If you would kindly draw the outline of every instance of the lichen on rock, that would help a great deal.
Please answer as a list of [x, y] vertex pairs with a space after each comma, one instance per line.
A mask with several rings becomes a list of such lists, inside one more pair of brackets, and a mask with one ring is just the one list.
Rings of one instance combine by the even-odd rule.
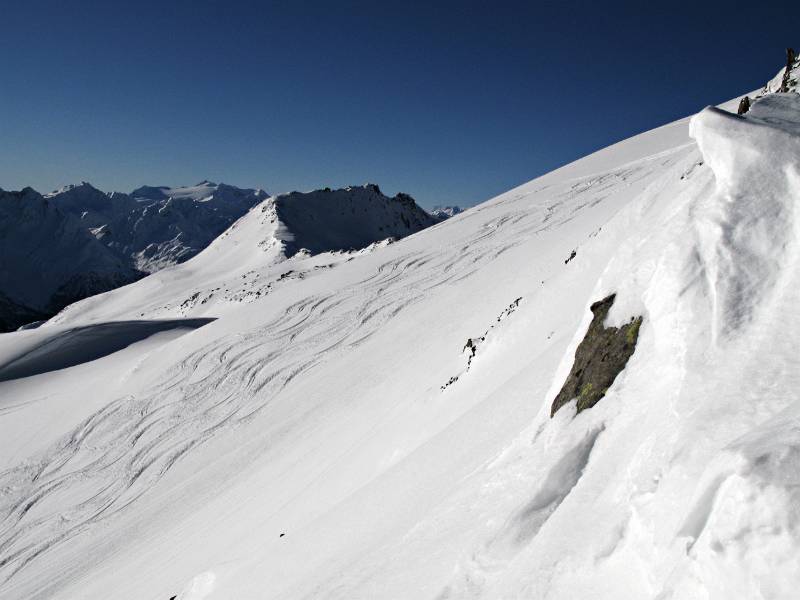
[[573, 399], [577, 399], [577, 412], [593, 407], [607, 392], [634, 352], [643, 317], [632, 317], [630, 321], [620, 327], [605, 327], [604, 322], [615, 299], [615, 293], [591, 305], [591, 310], [594, 316], [586, 334], [576, 350], [573, 366], [563, 386], [553, 402], [551, 409], [551, 417], [559, 409]]

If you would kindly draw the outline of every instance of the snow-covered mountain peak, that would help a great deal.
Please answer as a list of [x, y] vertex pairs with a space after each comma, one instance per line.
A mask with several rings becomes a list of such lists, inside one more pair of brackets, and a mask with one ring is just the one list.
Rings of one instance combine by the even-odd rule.
[[73, 204], [82, 202], [86, 204], [86, 208], [93, 207], [106, 207], [110, 195], [100, 190], [88, 182], [84, 181], [78, 184], [68, 184], [54, 191], [44, 195], [44, 197], [54, 199], [57, 203], [62, 204], [69, 202]]
[[335, 190], [327, 188], [310, 192], [292, 192], [271, 198], [268, 202], [276, 223], [275, 239], [282, 244], [284, 253], [289, 257], [304, 248], [311, 254], [330, 251], [359, 249], [386, 238], [402, 238], [434, 224], [436, 220], [419, 207], [411, 196], [402, 192], [392, 197], [385, 196], [376, 184], [369, 183], [361, 186], [351, 186]]
[[67, 192], [70, 192], [74, 190], [84, 190], [85, 193], [92, 193], [97, 192], [102, 193], [95, 187], [90, 183], [82, 180], [79, 184], [67, 184], [45, 195], [45, 197], [53, 196]]
[[204, 180], [192, 186], [175, 187], [159, 186], [143, 186], [131, 192], [131, 196], [140, 200], [151, 200], [182, 199], [201, 202], [217, 201], [221, 203], [238, 203], [245, 202], [252, 206], [251, 199], [257, 202], [269, 197], [268, 193], [261, 189], [245, 189], [222, 183], [217, 184], [208, 180]]
[[431, 208], [430, 214], [439, 220], [444, 220], [452, 217], [465, 211], [464, 209], [457, 205], [447, 206], [438, 205]]
[[166, 186], [151, 186], [145, 185], [133, 190], [130, 195], [135, 198], [141, 200], [143, 199], [148, 200], [165, 200], [169, 197], [167, 192], [170, 188]]
[[75, 185], [67, 185], [45, 196], [54, 202], [63, 213], [72, 215], [82, 222], [87, 229], [98, 227], [108, 222], [116, 216], [122, 214], [126, 214], [135, 209], [136, 203], [128, 195], [119, 193], [107, 194], [87, 182]]

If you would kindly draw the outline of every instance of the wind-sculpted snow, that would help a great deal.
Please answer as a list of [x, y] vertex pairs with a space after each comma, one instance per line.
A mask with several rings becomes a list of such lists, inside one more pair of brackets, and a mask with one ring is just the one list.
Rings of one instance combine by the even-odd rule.
[[[701, 242], [703, 266], [712, 293], [714, 340], [737, 330], [756, 317], [757, 311], [770, 312], [772, 292], [781, 278], [790, 276], [785, 266], [796, 263], [799, 226], [796, 201], [800, 194], [800, 174], [796, 158], [800, 151], [799, 122], [794, 120], [788, 128], [778, 115], [761, 119], [757, 108], [745, 119], [714, 108], [708, 108], [693, 119], [691, 131], [715, 175], [716, 191], [698, 209], [698, 219], [702, 221]], [[792, 111], [797, 119], [800, 104], [793, 94]]]
[[[610, 402], [596, 406], [577, 417], [563, 416], [549, 427], [541, 414], [532, 426], [532, 444], [519, 443], [529, 461], [536, 461], [536, 450], [568, 459], [591, 431], [603, 429], [580, 476], [554, 511], [545, 511], [534, 521], [537, 533], [511, 556], [499, 553], [494, 542], [464, 561], [442, 597], [480, 597], [791, 598], [799, 582], [795, 548], [800, 548], [796, 486], [800, 434], [795, 390], [800, 383], [791, 342], [800, 328], [794, 307], [800, 299], [797, 265], [798, 224], [796, 206], [800, 193], [797, 165], [800, 104], [796, 95], [759, 100], [745, 118], [711, 107], [693, 118], [690, 129], [710, 170], [685, 172], [677, 185], [669, 171], [607, 226], [629, 232], [599, 280], [592, 298], [615, 292], [621, 301], [612, 308], [608, 325], [624, 324], [632, 315], [645, 314], [642, 342], [619, 381], [610, 388]], [[574, 349], [589, 324], [587, 316], [562, 360], [547, 397], [552, 399], [570, 366]], [[532, 477], [543, 468], [537, 464], [524, 477], [536, 491], [533, 504], [549, 487]], [[494, 477], [507, 482], [520, 467], [508, 459]], [[498, 539], [510, 539], [518, 517], [510, 517], [508, 530], [500, 530]], [[557, 468], [562, 479], [575, 468]]]

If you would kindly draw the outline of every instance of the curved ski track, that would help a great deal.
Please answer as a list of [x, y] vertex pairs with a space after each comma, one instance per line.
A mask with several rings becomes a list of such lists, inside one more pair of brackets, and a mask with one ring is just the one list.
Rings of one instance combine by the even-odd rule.
[[[610, 172], [560, 184], [535, 205], [528, 199], [545, 188], [509, 196], [502, 205], [505, 214], [490, 220], [457, 243], [410, 252], [381, 264], [370, 277], [334, 293], [304, 298], [288, 306], [280, 317], [247, 332], [226, 335], [173, 365], [163, 380], [143, 394], [120, 397], [99, 410], [42, 455], [0, 473], [0, 592], [21, 569], [54, 548], [125, 509], [154, 486], [181, 457], [222, 431], [246, 424], [290, 383], [334, 353], [362, 344], [405, 308], [422, 300], [438, 287], [456, 283], [473, 275], [508, 250], [541, 232], [570, 222], [583, 209], [601, 203], [622, 180], [630, 184], [680, 157], [677, 152], [665, 158], [641, 161]], [[480, 220], [486, 211], [498, 213], [498, 205], [488, 205], [471, 211], [461, 219]]]

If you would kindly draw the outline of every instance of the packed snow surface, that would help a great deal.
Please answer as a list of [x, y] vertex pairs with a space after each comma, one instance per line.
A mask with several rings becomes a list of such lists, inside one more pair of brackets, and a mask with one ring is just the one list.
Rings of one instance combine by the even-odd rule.
[[[0, 383], [0, 590], [5, 598], [157, 598], [161, 599], [362, 598], [792, 598], [800, 584], [800, 375], [797, 365], [800, 225], [800, 97], [793, 93], [765, 95], [744, 118], [730, 114], [736, 101], [621, 142], [395, 243], [374, 245], [359, 252], [287, 252], [273, 204], [258, 205], [196, 258], [127, 287], [78, 303], [38, 330], [0, 335], [0, 363], [27, 351], [57, 357], [59, 336], [96, 331], [102, 340], [119, 329], [131, 344], [64, 369], [45, 369]], [[550, 408], [591, 319], [590, 304], [616, 292], [608, 326], [644, 316], [635, 353], [600, 403], [576, 416], [574, 401], [550, 417]], [[142, 337], [134, 321], [216, 318]]]

